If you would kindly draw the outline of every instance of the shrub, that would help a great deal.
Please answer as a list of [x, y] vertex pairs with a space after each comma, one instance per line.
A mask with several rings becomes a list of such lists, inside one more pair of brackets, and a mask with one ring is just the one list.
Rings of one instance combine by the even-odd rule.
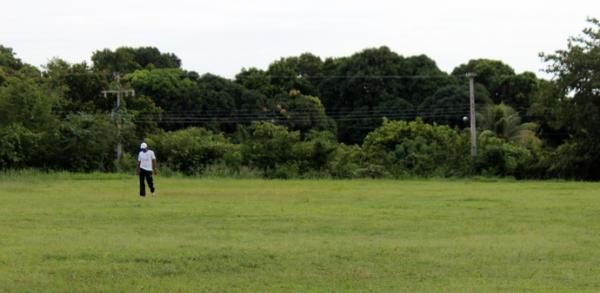
[[132, 174], [135, 172], [137, 165], [137, 156], [135, 157], [132, 155], [128, 153], [123, 153], [123, 154], [120, 161], [116, 162], [116, 171], [124, 173], [128, 173]]
[[56, 128], [51, 131], [46, 132], [43, 138], [44, 144], [43, 152], [41, 152], [34, 157], [34, 165], [44, 168], [89, 172], [94, 171], [113, 171], [116, 169], [115, 164], [115, 150], [119, 137], [119, 132], [113, 122], [109, 120], [109, 117], [104, 115], [83, 115], [69, 115], [65, 120], [60, 122]]
[[600, 152], [599, 148], [600, 144], [596, 142], [572, 139], [559, 146], [558, 148], [549, 154], [548, 171], [550, 175], [554, 177], [585, 180], [598, 180], [600, 177], [600, 171], [598, 167], [600, 160]]
[[226, 138], [221, 134], [216, 134], [208, 130], [201, 128], [190, 128], [171, 132], [166, 132], [150, 136], [146, 141], [150, 147], [155, 151], [157, 157], [161, 163], [176, 171], [182, 172], [188, 175], [201, 174], [209, 165], [224, 161], [232, 163], [239, 159], [239, 150]]
[[328, 169], [337, 149], [338, 145], [334, 134], [327, 131], [318, 132], [316, 131], [312, 131], [307, 134], [307, 138], [303, 141], [295, 144], [292, 149], [293, 158], [298, 168], [298, 172], [302, 174], [313, 171], [322, 172]]
[[268, 169], [266, 174], [265, 175], [270, 178], [281, 179], [288, 179], [295, 178], [299, 177], [300, 173], [300, 169], [297, 163], [292, 162], [288, 162], [288, 163], [277, 164], [274, 169]]
[[480, 174], [491, 176], [513, 176], [519, 179], [530, 177], [529, 174], [536, 165], [532, 151], [524, 147], [514, 145], [496, 137], [486, 137], [480, 140], [479, 152], [474, 164], [475, 171]]
[[360, 146], [354, 145], [350, 146], [343, 144], [338, 144], [338, 145], [334, 153], [328, 166], [329, 172], [334, 178], [354, 178], [359, 177], [358, 170], [361, 169], [361, 165], [363, 162], [364, 155]]
[[264, 171], [265, 176], [271, 170], [275, 170], [276, 166], [285, 164], [294, 161], [294, 157], [292, 151], [293, 146], [300, 142], [300, 135], [298, 131], [289, 132], [287, 128], [269, 123], [263, 122], [254, 122], [248, 129], [248, 136], [242, 143], [242, 155], [244, 163], [251, 167], [257, 168]]
[[12, 124], [8, 126], [0, 128], [0, 169], [11, 169], [28, 167], [30, 163], [32, 155], [38, 151], [40, 135], [34, 133], [30, 130], [19, 124]]
[[[377, 166], [381, 166], [394, 177], [409, 176], [450, 176], [463, 173], [468, 165], [468, 149], [459, 133], [447, 126], [442, 126], [427, 124], [420, 120], [410, 122], [385, 120], [382, 126], [369, 133], [363, 142], [363, 148], [368, 163]], [[379, 169], [372, 166], [373, 170]]]

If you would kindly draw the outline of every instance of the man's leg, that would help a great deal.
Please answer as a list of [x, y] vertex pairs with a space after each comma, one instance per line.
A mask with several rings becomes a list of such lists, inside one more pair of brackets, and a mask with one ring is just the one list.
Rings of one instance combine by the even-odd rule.
[[145, 176], [145, 170], [141, 169], [143, 170], [140, 170], [139, 178], [140, 190], [140, 196], [145, 196], [145, 184], [144, 180]]
[[155, 189], [153, 179], [153, 173], [151, 171], [147, 171], [147, 177], [148, 185], [153, 196], [154, 196]]

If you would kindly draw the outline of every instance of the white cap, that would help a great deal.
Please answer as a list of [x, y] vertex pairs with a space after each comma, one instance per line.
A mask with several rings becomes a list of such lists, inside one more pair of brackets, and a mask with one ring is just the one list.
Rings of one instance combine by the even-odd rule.
[[147, 144], [144, 142], [143, 142], [140, 147], [142, 149], [146, 149], [147, 148]]

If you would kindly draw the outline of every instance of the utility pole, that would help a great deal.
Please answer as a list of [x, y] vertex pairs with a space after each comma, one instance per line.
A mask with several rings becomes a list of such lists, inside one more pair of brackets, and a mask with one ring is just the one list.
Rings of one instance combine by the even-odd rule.
[[477, 75], [474, 73], [468, 73], [466, 75], [469, 79], [470, 101], [470, 123], [471, 145], [471, 155], [474, 159], [477, 155], [477, 141], [476, 118], [475, 100], [474, 83], [474, 79]]
[[135, 96], [135, 91], [132, 89], [122, 89], [120, 75], [119, 73], [115, 72], [113, 75], [116, 82], [117, 90], [107, 90], [101, 91], [105, 98], [110, 94], [115, 94], [117, 99], [116, 101], [116, 105], [111, 112], [111, 116], [112, 120], [116, 122], [118, 134], [118, 142], [115, 148], [116, 160], [120, 161], [122, 154], [122, 145], [120, 139], [120, 133], [122, 121], [120, 113], [121, 101], [121, 96]]

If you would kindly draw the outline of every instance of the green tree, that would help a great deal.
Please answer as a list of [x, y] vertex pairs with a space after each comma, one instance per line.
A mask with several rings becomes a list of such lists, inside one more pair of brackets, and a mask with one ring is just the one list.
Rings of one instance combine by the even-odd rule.
[[41, 83], [41, 74], [39, 70], [35, 67], [28, 64], [24, 63], [18, 58], [11, 48], [0, 45], [0, 86], [5, 82], [8, 77], [14, 77], [24, 79], [31, 79]]
[[326, 131], [336, 133], [336, 128], [335, 121], [326, 115], [324, 107], [318, 97], [304, 95], [297, 91], [292, 90], [287, 94], [278, 96], [277, 99], [276, 111], [278, 115], [276, 119], [293, 130], [298, 130], [303, 134], [307, 134], [309, 130]]
[[369, 133], [363, 142], [363, 149], [370, 164], [383, 167], [394, 176], [405, 176], [409, 175], [426, 176], [447, 176], [463, 174], [467, 171], [467, 152], [468, 148], [463, 137], [454, 130], [446, 126], [433, 125], [424, 123], [421, 119], [410, 122], [385, 120], [382, 126]]
[[456, 67], [451, 74], [466, 82], [466, 73], [476, 73], [476, 82], [484, 86], [488, 91], [492, 100], [496, 103], [505, 103], [514, 107], [526, 109], [530, 105], [532, 96], [535, 95], [538, 88], [539, 81], [535, 74], [530, 72], [525, 72], [520, 74], [516, 74], [513, 68], [501, 61], [486, 59], [476, 59]]
[[505, 104], [500, 104], [498, 105], [490, 105], [488, 106], [478, 113], [478, 122], [482, 131], [480, 136], [496, 136], [517, 145], [527, 147], [541, 147], [542, 141], [538, 138], [537, 133], [539, 127], [536, 123], [532, 122], [523, 123], [519, 113], [509, 106]]
[[532, 100], [539, 89], [541, 82], [533, 72], [524, 72], [522, 73], [507, 77], [502, 84], [500, 88], [500, 100], [504, 103], [511, 105], [516, 108], [526, 110], [531, 104]]
[[127, 76], [126, 80], [128, 81], [138, 94], [150, 97], [159, 107], [167, 111], [180, 113], [194, 111], [202, 107], [202, 103], [200, 96], [200, 90], [197, 82], [189, 78], [183, 70], [175, 68], [165, 68], [161, 69], [147, 69], [139, 70]]
[[255, 68], [250, 68], [248, 69], [242, 69], [242, 71], [236, 75], [235, 82], [240, 85], [247, 89], [259, 92], [260, 93], [267, 97], [273, 97], [281, 93], [279, 89], [271, 83], [271, 76], [266, 71]]
[[94, 72], [85, 62], [76, 64], [70, 64], [63, 60], [54, 58], [46, 65], [44, 75], [52, 87], [61, 91], [63, 99], [62, 101], [62, 109], [66, 111], [83, 111], [92, 112], [101, 111], [105, 112], [113, 109], [115, 105], [114, 97], [105, 97], [101, 92], [109, 87], [108, 75], [98, 72]]
[[0, 45], [0, 67], [11, 70], [16, 71], [20, 70], [24, 65], [22, 61], [18, 58], [16, 58], [16, 55], [11, 48]]
[[286, 93], [292, 90], [296, 90], [308, 95], [319, 96], [318, 83], [322, 75], [323, 67], [323, 62], [319, 57], [309, 53], [304, 53], [297, 57], [282, 58], [270, 65], [267, 71], [268, 74], [271, 78], [271, 84], [277, 88], [280, 93]]
[[19, 123], [29, 129], [36, 130], [42, 130], [52, 124], [55, 119], [51, 109], [58, 99], [52, 90], [30, 79], [23, 79], [11, 77], [0, 87], [0, 125], [9, 125], [13, 123]]
[[543, 58], [549, 63], [547, 71], [555, 76], [557, 95], [565, 98], [560, 98], [561, 110], [560, 123], [568, 130], [572, 137], [567, 146], [561, 148], [561, 155], [569, 160], [556, 161], [553, 168], [562, 174], [569, 174], [580, 179], [600, 179], [600, 169], [596, 167], [600, 164], [600, 21], [596, 19], [589, 19], [590, 27], [584, 29], [583, 34], [569, 39], [567, 49], [559, 50], [552, 54], [542, 54]]
[[544, 144], [555, 148], [564, 143], [570, 136], [568, 128], [571, 127], [570, 123], [564, 123], [563, 119], [566, 115], [566, 109], [562, 106], [565, 99], [569, 99], [565, 95], [560, 93], [559, 87], [555, 81], [545, 80], [540, 80], [537, 92], [532, 96], [531, 105], [528, 110], [527, 115], [541, 127], [538, 132], [540, 137], [544, 142]]
[[156, 153], [161, 160], [162, 164], [174, 170], [179, 171], [189, 175], [200, 174], [210, 165], [224, 160], [228, 153], [233, 152], [236, 147], [226, 138], [221, 134], [216, 134], [205, 129], [193, 127], [176, 131], [156, 134], [151, 136], [146, 140]]
[[[418, 107], [418, 116], [423, 118], [425, 122], [444, 124], [452, 126], [457, 126], [462, 128], [470, 126], [468, 121], [464, 121], [463, 117], [468, 116], [469, 110], [469, 90], [467, 86], [456, 81], [450, 85], [440, 88], [430, 97], [426, 98]], [[482, 85], [477, 84], [475, 88], [475, 101], [477, 107], [484, 107], [493, 103], [489, 97], [487, 90]]]
[[242, 153], [244, 160], [248, 165], [259, 169], [263, 171], [266, 176], [270, 172], [276, 171], [276, 167], [295, 161], [292, 150], [294, 145], [300, 142], [300, 133], [297, 131], [290, 132], [286, 127], [264, 122], [254, 122], [248, 129], [248, 135], [242, 146]]
[[489, 92], [493, 101], [496, 103], [502, 102], [502, 86], [506, 81], [506, 79], [515, 75], [515, 70], [501, 61], [486, 59], [477, 59], [471, 60], [468, 63], [460, 65], [453, 70], [452, 75], [462, 78], [465, 78], [466, 73], [477, 73], [476, 82], [482, 84]]
[[100, 71], [126, 73], [130, 73], [140, 69], [153, 68], [179, 68], [181, 65], [181, 60], [175, 55], [171, 53], [161, 53], [157, 48], [151, 47], [141, 47], [137, 48], [125, 47], [120, 47], [115, 50], [105, 49], [94, 52], [92, 56], [93, 66], [95, 70]]
[[[73, 114], [63, 119], [58, 126], [51, 131], [45, 132], [43, 138], [44, 146], [44, 150], [33, 159], [36, 167], [65, 170], [90, 172], [98, 170], [101, 171], [115, 171], [115, 147], [119, 138], [119, 132], [114, 124], [107, 115]], [[121, 134], [125, 129], [121, 129]]]
[[474, 171], [479, 174], [490, 176], [513, 176], [518, 179], [531, 178], [539, 178], [543, 172], [539, 172], [538, 168], [539, 164], [538, 159], [535, 155], [534, 150], [521, 146], [506, 142], [504, 139], [493, 136], [482, 136], [479, 141], [479, 150], [477, 158], [473, 162]]
[[14, 123], [7, 126], [0, 126], [0, 170], [23, 168], [34, 166], [31, 158], [38, 152], [42, 151], [41, 139], [42, 135], [34, 132], [19, 123]]
[[206, 118], [207, 124], [206, 126], [212, 129], [219, 130], [231, 133], [237, 129], [237, 125], [248, 125], [254, 121], [261, 121], [274, 119], [275, 117], [273, 110], [274, 105], [273, 100], [269, 100], [265, 95], [258, 91], [248, 89], [230, 80], [210, 74], [204, 74], [198, 81], [203, 102], [201, 110], [201, 114]]
[[337, 60], [326, 60], [323, 66], [327, 75], [320, 84], [321, 99], [329, 112], [337, 113], [338, 117], [334, 117], [338, 121], [340, 141], [351, 143], [359, 143], [369, 131], [381, 125], [382, 118], [388, 116], [408, 113], [411, 117], [401, 117], [405, 119], [415, 118], [414, 107], [421, 104], [426, 98], [431, 96], [440, 88], [450, 83], [452, 79], [438, 68], [434, 61], [424, 55], [409, 57], [404, 57], [395, 53], [386, 47], [368, 49], [348, 57]]

